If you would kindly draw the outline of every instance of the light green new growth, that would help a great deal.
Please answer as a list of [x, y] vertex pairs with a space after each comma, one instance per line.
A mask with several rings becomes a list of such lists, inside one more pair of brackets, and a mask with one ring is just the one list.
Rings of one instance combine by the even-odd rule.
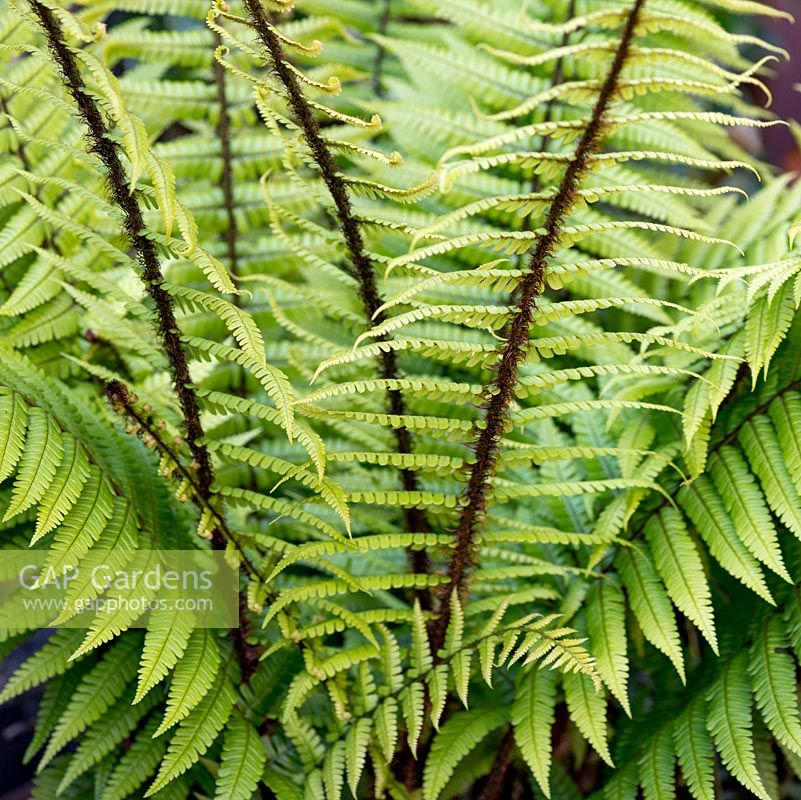
[[[38, 548], [59, 574], [111, 550], [120, 569], [140, 550], [218, 548], [239, 568], [239, 629], [221, 632], [168, 608], [139, 620], [137, 612], [96, 610], [84, 630], [56, 630], [1, 689], [0, 701], [42, 687], [36, 730], [27, 755], [38, 763], [34, 798], [292, 800], [572, 797], [670, 799], [680, 791], [700, 800], [744, 791], [772, 800], [801, 768], [797, 673], [801, 649], [801, 275], [801, 187], [743, 150], [745, 135], [782, 123], [759, 105], [772, 62], [787, 54], [757, 35], [759, 19], [785, 15], [752, 0], [380, 0], [78, 0], [8, 0], [0, 10], [0, 510], [4, 549]], [[4, 656], [33, 631], [0, 630]], [[100, 589], [76, 580], [68, 599], [94, 601]]]

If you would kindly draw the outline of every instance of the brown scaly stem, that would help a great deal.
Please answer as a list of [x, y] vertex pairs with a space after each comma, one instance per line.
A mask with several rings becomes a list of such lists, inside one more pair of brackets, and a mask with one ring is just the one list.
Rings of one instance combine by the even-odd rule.
[[546, 270], [559, 242], [565, 220], [575, 205], [579, 185], [602, 141], [605, 115], [617, 89], [619, 79], [627, 58], [644, 0], [636, 0], [628, 16], [611, 66], [592, 111], [591, 116], [561, 181], [544, 224], [545, 233], [538, 239], [529, 259], [529, 271], [520, 284], [516, 312], [507, 332], [506, 343], [500, 355], [496, 376], [491, 386], [485, 413], [485, 424], [476, 441], [475, 459], [463, 497], [464, 501], [455, 533], [455, 543], [448, 571], [449, 580], [442, 595], [438, 616], [431, 630], [432, 646], [435, 653], [442, 647], [450, 617], [450, 596], [452, 592], [464, 593], [475, 558], [475, 542], [478, 528], [485, 515], [492, 479], [496, 470], [500, 439], [504, 432], [515, 393], [520, 365], [526, 356], [529, 346], [529, 331], [537, 306], [537, 301], [543, 290]]
[[[197, 478], [183, 464], [177, 453], [163, 437], [157, 425], [152, 423], [145, 413], [136, 406], [136, 399], [121, 381], [111, 380], [104, 385], [103, 392], [116, 412], [129, 421], [148, 443], [174, 466], [180, 477], [191, 489], [191, 499], [201, 513], [206, 513], [213, 519], [212, 540], [216, 538], [223, 543], [230, 541], [237, 547], [246, 571], [252, 577], [264, 581], [264, 577], [249, 560], [224, 518], [209, 500], [202, 497]], [[239, 627], [231, 631], [231, 639], [237, 654], [243, 679], [246, 683], [255, 671], [261, 654], [260, 650], [247, 642], [249, 630], [245, 597], [240, 592], [238, 610]]]
[[[235, 206], [231, 141], [231, 128], [225, 68], [215, 55], [213, 59], [213, 68], [219, 112], [219, 117], [216, 129], [217, 137], [220, 143], [220, 153], [222, 161], [222, 169], [220, 181], [226, 218], [226, 226], [224, 236], [229, 272], [235, 279], [239, 273], [238, 257], [236, 245], [238, 231], [235, 213]], [[238, 396], [246, 396], [246, 374], [241, 370], [239, 378], [232, 389]], [[222, 43], [222, 38], [218, 32], [214, 31], [213, 37], [215, 52]], [[232, 300], [236, 306], [241, 306], [241, 296], [237, 293]]]
[[502, 741], [484, 787], [479, 795], [477, 800], [498, 800], [502, 797], [506, 778], [511, 762], [515, 744], [513, 732], [510, 727]]
[[[379, 309], [382, 303], [377, 286], [374, 267], [367, 254], [360, 228], [354, 214], [348, 193], [333, 156], [321, 134], [319, 123], [307, 101], [296, 76], [288, 67], [283, 45], [273, 29], [259, 0], [243, 0], [259, 37], [267, 52], [274, 73], [286, 90], [288, 103], [301, 130], [322, 178], [334, 202], [336, 213], [358, 284], [365, 317], [370, 325], [377, 326], [386, 319]], [[425, 515], [419, 508], [404, 509], [405, 528], [410, 532], [425, 532], [429, 530]], [[379, 364], [381, 377], [386, 380], [396, 380], [399, 373], [396, 352], [389, 350], [381, 354]], [[405, 403], [400, 390], [392, 389], [387, 391], [388, 410], [391, 415], [403, 416], [406, 412]], [[413, 453], [411, 433], [404, 427], [394, 429], [397, 451], [402, 454]], [[430, 565], [425, 551], [412, 551], [410, 555], [411, 569], [416, 573], [428, 573]], [[419, 490], [417, 476], [413, 470], [402, 468], [400, 472], [403, 489], [409, 493]], [[386, 341], [384, 336], [376, 341]]]
[[[197, 397], [192, 387], [187, 358], [181, 342], [171, 297], [163, 285], [163, 275], [154, 242], [148, 238], [141, 210], [135, 194], [130, 191], [116, 145], [108, 135], [109, 130], [94, 99], [88, 93], [73, 53], [68, 46], [59, 23], [51, 11], [37, 0], [28, 0], [45, 33], [50, 51], [61, 72], [66, 87], [76, 104], [89, 133], [90, 150], [97, 154], [106, 169], [108, 186], [113, 199], [123, 213], [125, 231], [142, 264], [141, 280], [155, 307], [158, 332], [169, 363], [172, 380], [185, 424], [187, 443], [192, 456], [198, 496], [207, 505], [211, 499], [214, 476], [209, 452], [203, 441], [204, 434]], [[241, 629], [232, 636], [243, 673], [250, 669], [248, 656], [240, 646]], [[226, 538], [218, 525], [212, 532], [212, 546], [218, 550], [225, 549]]]
[[[226, 78], [224, 66], [214, 57], [213, 66], [219, 112], [219, 117], [216, 129], [218, 139], [220, 144], [222, 163], [222, 172], [220, 182], [223, 194], [226, 218], [225, 242], [230, 271], [235, 277], [238, 273], [238, 262], [236, 246], [237, 232], [237, 225], [234, 211], [235, 207], [232, 164], [230, 118], [226, 87]], [[222, 44], [221, 36], [215, 30], [214, 35], [214, 44], [215, 50]], [[234, 302], [239, 303], [239, 296], [235, 295]]]
[[123, 213], [125, 230], [142, 264], [141, 278], [148, 294], [155, 306], [158, 323], [158, 332], [169, 362], [174, 386], [185, 422], [188, 444], [195, 462], [200, 486], [206, 500], [210, 495], [213, 473], [209, 453], [202, 441], [204, 435], [197, 398], [192, 388], [187, 359], [181, 343], [171, 297], [163, 285], [163, 278], [155, 244], [147, 235], [142, 213], [135, 195], [130, 192], [126, 176], [115, 145], [108, 135], [109, 130], [94, 99], [89, 95], [77, 65], [77, 59], [67, 45], [61, 28], [52, 12], [37, 0], [28, 0], [45, 33], [49, 48], [62, 74], [66, 87], [73, 98], [88, 129], [91, 150], [99, 156], [107, 172], [108, 185], [113, 198]]

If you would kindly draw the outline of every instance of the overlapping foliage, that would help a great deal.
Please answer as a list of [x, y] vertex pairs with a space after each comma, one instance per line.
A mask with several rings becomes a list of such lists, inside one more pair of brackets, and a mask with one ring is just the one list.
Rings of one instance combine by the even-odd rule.
[[[215, 547], [241, 564], [240, 629], [227, 633], [194, 628], [176, 615], [154, 613], [144, 634], [119, 614], [98, 614], [88, 631], [57, 631], [3, 688], [3, 700], [44, 684], [31, 758], [40, 758], [35, 797], [286, 798], [500, 796], [508, 788], [537, 796], [671, 797], [679, 784], [705, 800], [727, 779], [764, 798], [778, 797], [778, 777], [801, 766], [795, 666], [801, 655], [801, 607], [796, 589], [801, 531], [800, 245], [793, 242], [801, 189], [743, 152], [729, 132], [780, 124], [753, 100], [769, 94], [759, 77], [782, 51], [750, 33], [750, 15], [779, 13], [749, 0], [527, 3], [522, 9], [501, 0], [319, 0], [229, 3], [180, 0], [64, 3], [16, 0], [0, 11], [2, 71], [0, 465], [4, 547], [41, 547], [59, 569], [112, 547], [123, 565], [138, 547]], [[27, 635], [8, 631], [6, 651]]]

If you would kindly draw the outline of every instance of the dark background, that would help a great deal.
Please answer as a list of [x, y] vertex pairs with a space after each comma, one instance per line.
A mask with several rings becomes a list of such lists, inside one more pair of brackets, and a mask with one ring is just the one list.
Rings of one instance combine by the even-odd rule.
[[[790, 61], [772, 64], [771, 69], [773, 77], [765, 81], [773, 93], [772, 111], [781, 119], [794, 120], [801, 125], [801, 92], [797, 87], [801, 86], [801, 3], [796, 0], [771, 0], [771, 5], [794, 15], [797, 21], [795, 25], [786, 20], [772, 20], [766, 23], [757, 23], [752, 20], [742, 31], [761, 36], [785, 48], [791, 55]], [[777, 126], [763, 131], [754, 154], [775, 165], [783, 171], [801, 171], [801, 148], [789, 129]]]

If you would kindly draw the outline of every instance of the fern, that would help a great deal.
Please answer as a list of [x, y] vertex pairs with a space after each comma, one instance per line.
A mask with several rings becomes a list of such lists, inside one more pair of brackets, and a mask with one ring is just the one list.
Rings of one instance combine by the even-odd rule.
[[[72, 582], [55, 630], [2, 687], [2, 701], [44, 686], [29, 758], [40, 756], [34, 797], [288, 798], [501, 796], [526, 790], [549, 797], [670, 798], [679, 784], [699, 800], [741, 787], [766, 799], [801, 765], [796, 673], [801, 651], [801, 605], [795, 587], [801, 550], [801, 391], [798, 224], [801, 188], [745, 152], [729, 131], [780, 124], [754, 102], [780, 49], [760, 37], [752, 19], [782, 13], [749, 0], [529, 3], [521, 10], [498, 0], [260, 0], [212, 2], [14, 0], [0, 10], [0, 507], [7, 551], [33, 546], [58, 575], [106, 562], [124, 570], [141, 551], [217, 549], [238, 567], [238, 626], [226, 632], [170, 608], [146, 615], [98, 609], [84, 618], [72, 610], [105, 594], [84, 577]], [[10, 614], [0, 633], [5, 654], [21, 645], [31, 632]]]

